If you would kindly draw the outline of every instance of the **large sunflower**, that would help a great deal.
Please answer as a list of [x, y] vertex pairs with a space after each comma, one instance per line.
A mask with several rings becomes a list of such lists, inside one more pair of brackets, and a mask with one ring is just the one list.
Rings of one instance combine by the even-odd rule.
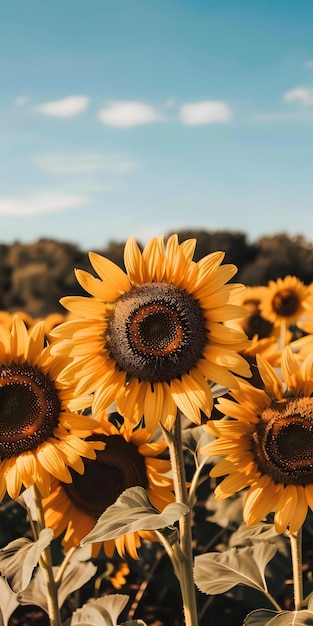
[[87, 443], [72, 433], [72, 429], [90, 430], [94, 420], [70, 412], [67, 404], [70, 397], [70, 389], [63, 389], [57, 378], [61, 368], [68, 362], [63, 359], [52, 356], [49, 347], [44, 347], [44, 322], [39, 322], [29, 332], [20, 317], [14, 316], [11, 331], [4, 325], [0, 325], [0, 502], [3, 498], [6, 490], [11, 498], [17, 498], [23, 485], [26, 489], [35, 483], [44, 496], [49, 492], [51, 475], [69, 483], [71, 479], [70, 467], [81, 473], [85, 469], [81, 457], [95, 458], [95, 450], [104, 444], [94, 443]]
[[212, 396], [208, 380], [230, 387], [239, 386], [233, 373], [248, 377], [250, 373], [246, 360], [237, 353], [248, 344], [244, 332], [225, 327], [223, 321], [244, 315], [243, 308], [229, 303], [230, 294], [238, 289], [238, 285], [226, 285], [238, 269], [233, 265], [220, 266], [224, 256], [223, 251], [210, 254], [197, 263], [192, 260], [196, 242], [191, 239], [179, 244], [177, 236], [172, 235], [165, 246], [162, 237], [152, 239], [141, 252], [133, 237], [126, 242], [124, 258], [127, 274], [109, 260], [95, 253], [90, 253], [90, 260], [100, 279], [82, 270], [75, 271], [78, 281], [92, 297], [66, 297], [61, 300], [62, 304], [80, 318], [58, 326], [51, 334], [63, 340], [54, 344], [53, 350], [68, 353], [74, 361], [62, 373], [62, 382], [77, 380], [77, 393], [95, 393], [94, 410], [104, 410], [116, 399], [119, 412], [134, 423], [138, 423], [144, 414], [146, 427], [152, 432], [160, 420], [169, 428], [174, 422], [178, 408], [195, 423], [200, 423], [200, 409], [209, 417], [212, 409]]
[[211, 476], [218, 477], [228, 475], [216, 488], [215, 494], [218, 499], [224, 499], [245, 488], [249, 487], [244, 504], [244, 519], [248, 526], [258, 524], [270, 511], [275, 511], [274, 522], [278, 533], [288, 530], [292, 534], [302, 526], [307, 514], [308, 507], [313, 508], [313, 354], [309, 355], [300, 366], [288, 345], [282, 352], [282, 381], [268, 362], [260, 356], [257, 357], [259, 372], [264, 384], [264, 390], [254, 388], [248, 381], [240, 381], [240, 389], [230, 393], [235, 401], [224, 398], [219, 399], [218, 407], [228, 418], [209, 422], [205, 427], [218, 438], [204, 447], [201, 453], [208, 455], [225, 457], [211, 471]]
[[[43, 502], [47, 527], [54, 529], [56, 537], [65, 531], [62, 543], [66, 551], [75, 546], [91, 531], [100, 515], [112, 504], [125, 489], [136, 486], [144, 487], [152, 504], [160, 511], [174, 499], [172, 479], [167, 476], [171, 468], [170, 461], [156, 457], [166, 450], [166, 443], [162, 441], [149, 443], [150, 433], [144, 428], [133, 431], [124, 425], [119, 429], [103, 418], [100, 428], [93, 431], [92, 438], [105, 442], [105, 449], [97, 452], [96, 460], [85, 462], [85, 471], [83, 475], [73, 473], [73, 482], [69, 485], [55, 478], [51, 493]], [[141, 537], [151, 541], [157, 540], [153, 532], [141, 531], [122, 536], [116, 540], [105, 541], [103, 545], [106, 555], [112, 556], [115, 546], [121, 557], [128, 552], [132, 558], [138, 559], [137, 549], [141, 546]], [[93, 556], [97, 555], [102, 544], [92, 544]]]

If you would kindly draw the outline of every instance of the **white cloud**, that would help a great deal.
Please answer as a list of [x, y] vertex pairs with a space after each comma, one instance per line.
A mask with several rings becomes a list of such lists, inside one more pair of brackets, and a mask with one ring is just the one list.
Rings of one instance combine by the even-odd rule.
[[89, 98], [85, 96], [69, 96], [63, 99], [47, 102], [37, 106], [33, 107], [33, 111], [46, 115], [54, 117], [60, 117], [67, 118], [72, 117], [84, 111], [87, 107], [89, 103]]
[[17, 107], [22, 107], [26, 105], [30, 100], [30, 98], [26, 96], [18, 96], [14, 101], [14, 105]]
[[104, 171], [110, 174], [122, 174], [127, 173], [133, 170], [137, 167], [137, 163], [131, 159], [125, 156], [117, 154], [98, 154], [86, 153], [76, 154], [58, 154], [42, 155], [34, 159], [35, 164], [48, 173], [65, 175], [78, 174], [86, 174], [97, 171]]
[[246, 117], [249, 122], [264, 123], [276, 123], [295, 122], [299, 122], [301, 123], [306, 122], [311, 124], [313, 120], [312, 114], [310, 109], [306, 109], [306, 111], [298, 109], [291, 112], [290, 113], [290, 109], [287, 113], [286, 110], [282, 111], [273, 111], [257, 113], [251, 114]]
[[31, 216], [70, 210], [88, 204], [89, 200], [88, 198], [80, 195], [74, 195], [62, 193], [58, 193], [46, 191], [46, 192], [30, 194], [28, 197], [20, 196], [16, 196], [0, 197], [0, 215], [19, 216]]
[[98, 117], [101, 122], [109, 126], [125, 128], [161, 121], [162, 117], [155, 108], [142, 102], [134, 101], [117, 101], [99, 110]]
[[309, 105], [313, 104], [313, 89], [311, 89], [303, 87], [298, 87], [285, 93], [283, 97], [284, 101], [289, 102], [293, 101], [297, 101], [305, 105]]
[[190, 125], [202, 125], [206, 124], [230, 121], [232, 114], [229, 105], [223, 101], [199, 101], [201, 102], [183, 104], [180, 108], [180, 118], [183, 124]]
[[175, 98], [168, 98], [165, 103], [165, 107], [168, 108], [174, 108], [176, 106], [176, 102]]
[[312, 69], [313, 69], [313, 60], [308, 60], [305, 65], [307, 68]]

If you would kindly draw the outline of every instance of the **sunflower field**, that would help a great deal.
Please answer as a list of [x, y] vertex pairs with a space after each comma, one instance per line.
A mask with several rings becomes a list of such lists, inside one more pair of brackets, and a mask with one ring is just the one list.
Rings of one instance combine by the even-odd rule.
[[[300, 238], [290, 246], [287, 236], [277, 237], [275, 250], [270, 237], [260, 246], [249, 246], [244, 237], [191, 237], [188, 232], [153, 238], [141, 247], [133, 236], [107, 256], [93, 250], [83, 259], [81, 253], [69, 279], [69, 253], [57, 288], [53, 282], [45, 308], [36, 297], [37, 272], [32, 267], [33, 295], [28, 311], [23, 299], [0, 310], [0, 626], [225, 626], [276, 626], [313, 625], [313, 248]], [[236, 247], [237, 263], [229, 261], [234, 240], [241, 245]], [[62, 284], [63, 293], [53, 310], [51, 302]], [[249, 262], [239, 270], [243, 248]], [[16, 286], [24, 284], [21, 277], [11, 284]]]

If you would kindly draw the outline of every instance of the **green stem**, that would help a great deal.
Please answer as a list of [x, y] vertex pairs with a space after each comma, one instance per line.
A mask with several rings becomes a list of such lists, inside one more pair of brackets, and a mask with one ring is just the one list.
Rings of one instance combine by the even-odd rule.
[[300, 610], [303, 604], [303, 588], [302, 565], [302, 529], [300, 528], [298, 532], [290, 535], [290, 539], [292, 562], [293, 572], [294, 594], [294, 598], [295, 610]]
[[281, 606], [279, 604], [271, 594], [269, 591], [264, 591], [263, 589], [263, 592], [264, 594], [273, 605], [276, 609], [277, 611], [281, 612], [282, 610]]
[[[198, 618], [196, 600], [196, 592], [193, 577], [193, 558], [192, 543], [191, 520], [191, 511], [179, 520], [179, 545], [174, 546], [175, 559], [177, 566], [176, 574], [179, 580], [182, 596], [185, 620], [186, 626], [198, 626]], [[185, 504], [189, 507], [189, 500], [186, 481], [185, 466], [183, 454], [181, 431], [181, 417], [179, 412], [178, 412], [173, 430], [169, 433], [168, 442], [172, 466], [176, 501]]]
[[55, 578], [55, 582], [58, 589], [61, 583], [62, 583], [62, 579], [67, 566], [69, 563], [74, 553], [78, 550], [78, 546], [73, 546], [75, 547], [70, 548], [68, 552], [66, 554]]
[[[47, 590], [48, 613], [51, 626], [61, 626], [61, 618], [58, 603], [58, 587], [54, 578], [51, 553], [50, 546], [47, 546], [41, 555], [39, 563], [45, 579]], [[36, 507], [39, 532], [45, 528], [45, 521], [40, 493], [36, 485], [34, 485], [33, 489], [35, 505]]]
[[279, 344], [278, 346], [279, 350], [283, 350], [286, 345], [286, 337], [288, 328], [287, 327], [287, 322], [284, 320], [281, 321], [280, 330]]

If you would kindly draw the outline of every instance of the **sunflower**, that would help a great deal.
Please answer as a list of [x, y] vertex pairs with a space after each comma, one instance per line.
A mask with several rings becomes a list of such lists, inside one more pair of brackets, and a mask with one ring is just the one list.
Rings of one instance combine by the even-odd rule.
[[261, 340], [270, 337], [273, 332], [273, 323], [266, 319], [261, 315], [260, 306], [264, 291], [264, 287], [258, 287], [248, 287], [242, 292], [236, 293], [233, 300], [234, 304], [238, 304], [246, 309], [246, 313], [241, 319], [233, 320], [227, 324], [234, 328], [242, 328], [250, 340], [254, 339]]
[[[54, 478], [51, 493], [43, 501], [46, 525], [55, 531], [55, 537], [65, 533], [61, 542], [66, 552], [72, 547], [79, 545], [82, 539], [91, 531], [100, 515], [112, 504], [126, 488], [140, 486], [146, 489], [149, 498], [154, 507], [162, 511], [167, 504], [174, 501], [173, 482], [167, 475], [171, 467], [169, 459], [156, 458], [166, 450], [165, 441], [149, 442], [151, 435], [144, 427], [133, 431], [124, 424], [119, 428], [104, 418], [99, 426], [92, 434], [92, 440], [96, 439], [105, 443], [105, 449], [97, 452], [96, 460], [86, 461], [83, 476], [73, 472], [73, 480], [70, 485]], [[105, 541], [102, 545], [107, 556], [112, 557], [115, 547], [122, 558], [126, 552], [134, 559], [138, 559], [137, 549], [141, 546], [141, 537], [150, 541], [156, 541], [156, 534], [148, 531], [140, 531], [125, 535], [115, 540]], [[100, 551], [102, 543], [92, 544], [92, 553], [95, 557]]]
[[[242, 292], [240, 292], [232, 299], [233, 303], [242, 306], [246, 311], [246, 315], [242, 318], [226, 322], [226, 325], [236, 329], [242, 329], [246, 334], [250, 341], [246, 348], [243, 350], [243, 354], [249, 363], [253, 365], [252, 370], [254, 374], [255, 368], [255, 357], [257, 353], [261, 354], [274, 366], [280, 366], [281, 351], [279, 347], [280, 333], [280, 329], [267, 319], [261, 313], [261, 303], [267, 290], [263, 287], [253, 286], [255, 287], [248, 287]], [[285, 335], [285, 340], [288, 344], [293, 334], [287, 331]]]
[[215, 489], [216, 499], [224, 499], [243, 489], [248, 488], [243, 511], [244, 521], [250, 526], [257, 524], [271, 511], [275, 511], [274, 520], [276, 531], [295, 533], [303, 524], [309, 507], [313, 509], [313, 354], [309, 355], [300, 365], [288, 345], [282, 352], [282, 380], [268, 362], [260, 356], [257, 357], [259, 372], [264, 384], [264, 389], [255, 389], [248, 381], [240, 380], [240, 390], [231, 391], [232, 399], [221, 398], [218, 402], [218, 409], [229, 418], [210, 422], [204, 427], [218, 438], [201, 449], [203, 454], [223, 457], [210, 472], [213, 477], [226, 476]]
[[209, 254], [197, 263], [192, 260], [196, 240], [187, 240], [179, 245], [177, 236], [172, 235], [165, 246], [162, 237], [152, 239], [145, 247], [142, 253], [133, 237], [129, 238], [125, 246], [124, 260], [127, 273], [109, 260], [95, 253], [90, 253], [90, 261], [99, 278], [81, 270], [76, 271], [77, 280], [92, 297], [65, 297], [60, 302], [79, 318], [56, 327], [52, 334], [61, 340], [54, 344], [53, 350], [67, 353], [73, 361], [64, 371], [61, 380], [66, 383], [76, 380], [76, 393], [95, 393], [93, 410], [104, 410], [116, 400], [119, 413], [138, 424], [144, 415], [146, 427], [152, 432], [160, 420], [170, 429], [176, 417], [177, 407], [195, 423], [200, 423], [200, 410], [210, 417], [213, 401], [208, 380], [230, 387], [238, 386], [234, 372], [248, 378], [250, 370], [244, 358], [237, 353], [247, 345], [248, 341], [244, 332], [225, 327], [224, 321], [244, 315], [243, 309], [228, 302], [231, 294], [238, 289], [238, 285], [226, 285], [238, 269], [230, 264], [221, 266], [224, 252]]
[[310, 287], [306, 285], [295, 276], [287, 275], [286, 277], [275, 280], [270, 280], [267, 286], [263, 288], [263, 296], [260, 301], [260, 311], [262, 316], [267, 320], [276, 326], [296, 324], [307, 311], [312, 311], [312, 291]]
[[95, 449], [104, 444], [85, 442], [72, 433], [72, 429], [90, 430], [94, 420], [70, 412], [67, 405], [71, 389], [63, 389], [56, 379], [62, 367], [68, 361], [52, 356], [49, 347], [44, 347], [44, 323], [40, 322], [28, 331], [24, 323], [18, 316], [14, 316], [11, 331], [4, 325], [0, 325], [0, 502], [4, 497], [6, 490], [11, 498], [17, 498], [23, 486], [27, 488], [36, 484], [42, 495], [47, 495], [50, 485], [51, 475], [69, 483], [71, 479], [70, 467], [79, 472], [83, 472], [84, 466], [81, 457], [95, 458]]
[[14, 317], [17, 315], [24, 323], [28, 330], [30, 328], [34, 325], [35, 321], [34, 318], [27, 313], [22, 311], [15, 311], [11, 313], [7, 311], [1, 309], [0, 314], [0, 325], [4, 324], [9, 330], [11, 330]]

